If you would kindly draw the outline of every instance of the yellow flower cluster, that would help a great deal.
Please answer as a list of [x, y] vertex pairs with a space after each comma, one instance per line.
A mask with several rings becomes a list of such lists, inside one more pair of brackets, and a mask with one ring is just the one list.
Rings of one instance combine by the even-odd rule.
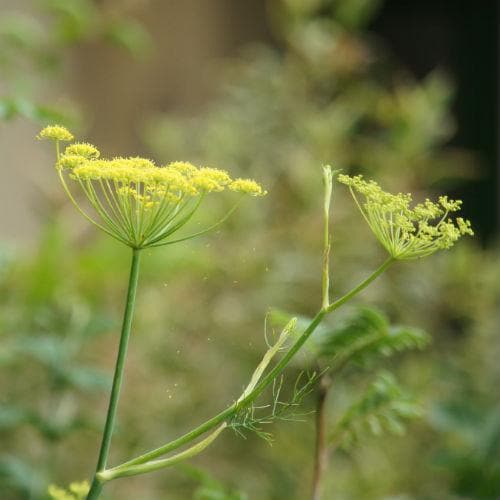
[[81, 482], [75, 482], [71, 483], [68, 490], [59, 487], [55, 485], [50, 485], [48, 489], [49, 497], [53, 500], [84, 500], [86, 497], [90, 489], [90, 484], [86, 481]]
[[255, 181], [250, 179], [235, 179], [229, 186], [230, 190], [239, 192], [246, 193], [252, 196], [262, 196], [268, 193], [263, 190], [262, 186]]
[[59, 141], [64, 141], [66, 142], [74, 140], [74, 136], [64, 127], [57, 125], [52, 126], [48, 126], [43, 129], [39, 134], [37, 138], [41, 140], [44, 139], [49, 139]]
[[[348, 186], [358, 206], [367, 222], [377, 238], [392, 257], [396, 259], [413, 259], [423, 257], [431, 254], [438, 250], [451, 248], [462, 235], [474, 235], [470, 222], [459, 217], [454, 220], [450, 219], [448, 214], [459, 211], [462, 203], [458, 200], [451, 200], [446, 196], [439, 197], [438, 204], [427, 199], [411, 208], [412, 194], [393, 194], [383, 191], [375, 181], [366, 181], [359, 175], [353, 177], [341, 174], [337, 177], [340, 182]], [[364, 195], [364, 203], [358, 200], [357, 194]]]
[[88, 143], [75, 143], [68, 146], [65, 150], [65, 156], [73, 156], [82, 157], [86, 159], [95, 159], [99, 158], [100, 154], [99, 150], [94, 146]]
[[[93, 145], [86, 143], [70, 144], [61, 155], [58, 146], [56, 167], [64, 188], [71, 200], [85, 217], [112, 236], [134, 248], [141, 248], [169, 243], [164, 240], [185, 224], [195, 212], [204, 196], [208, 193], [229, 190], [254, 196], [261, 196], [267, 194], [258, 183], [249, 179], [232, 179], [228, 173], [222, 170], [204, 167], [199, 168], [187, 162], [173, 162], [163, 166], [156, 166], [151, 160], [140, 157], [101, 159], [99, 150]], [[76, 202], [67, 182], [66, 177], [77, 183], [87, 197], [97, 216], [99, 222], [85, 212]], [[38, 137], [55, 140], [58, 145], [60, 140], [73, 140], [73, 135], [62, 126], [50, 126], [41, 131]]]

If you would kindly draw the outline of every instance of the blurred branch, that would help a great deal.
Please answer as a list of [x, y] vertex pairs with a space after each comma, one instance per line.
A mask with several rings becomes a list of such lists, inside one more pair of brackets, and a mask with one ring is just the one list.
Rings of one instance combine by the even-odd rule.
[[328, 394], [332, 381], [328, 374], [323, 374], [318, 385], [318, 391], [316, 405], [315, 434], [316, 434], [315, 444], [314, 467], [313, 479], [312, 500], [320, 500], [321, 496], [321, 486], [323, 474], [326, 470], [328, 465], [328, 455], [329, 453], [327, 439], [327, 425], [326, 402]]

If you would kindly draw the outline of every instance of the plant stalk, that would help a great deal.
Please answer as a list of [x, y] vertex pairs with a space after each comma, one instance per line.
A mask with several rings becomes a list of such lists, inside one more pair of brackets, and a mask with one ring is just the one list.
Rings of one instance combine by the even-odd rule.
[[330, 280], [330, 273], [329, 266], [331, 243], [329, 228], [329, 219], [333, 185], [333, 174], [330, 166], [324, 166], [323, 169], [324, 197], [324, 225], [323, 232], [324, 242], [322, 280], [322, 308], [325, 309], [329, 306]]
[[328, 460], [328, 446], [326, 440], [327, 436], [326, 427], [326, 402], [329, 389], [331, 385], [331, 380], [325, 373], [320, 380], [316, 406], [316, 415], [315, 427], [316, 437], [314, 463], [313, 483], [312, 494], [312, 500], [320, 500], [321, 496], [321, 490], [323, 474], [327, 468]]
[[341, 306], [364, 289], [372, 282], [382, 274], [383, 274], [390, 265], [394, 263], [396, 259], [390, 257], [367, 278], [349, 292], [334, 302], [325, 309], [326, 313], [330, 313]]
[[135, 300], [138, 281], [140, 258], [140, 249], [132, 249], [132, 259], [123, 322], [114, 375], [102, 440], [96, 470], [87, 500], [93, 500], [98, 499], [104, 484], [98, 479], [98, 473], [102, 472], [106, 468], [115, 421], [118, 403], [123, 377], [124, 368], [131, 328], [135, 304]]

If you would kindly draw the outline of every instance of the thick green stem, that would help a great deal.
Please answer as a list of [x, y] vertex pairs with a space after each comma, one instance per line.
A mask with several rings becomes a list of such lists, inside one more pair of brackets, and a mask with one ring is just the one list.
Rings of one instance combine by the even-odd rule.
[[106, 420], [104, 428], [101, 446], [95, 474], [93, 481], [87, 500], [94, 500], [98, 498], [102, 489], [103, 484], [98, 478], [98, 473], [104, 471], [106, 467], [115, 421], [117, 408], [123, 377], [123, 373], [133, 316], [139, 271], [140, 253], [140, 249], [133, 249], [131, 266], [126, 303], [119, 346]]
[[246, 397], [236, 402], [218, 414], [184, 435], [160, 447], [135, 458], [114, 468], [114, 470], [128, 467], [132, 465], [142, 464], [161, 456], [182, 446], [190, 442], [228, 419], [241, 409], [247, 406], [257, 398], [273, 381], [286, 367], [290, 361], [300, 349], [324, 318], [324, 316], [338, 308], [361, 291], [379, 276], [394, 262], [394, 258], [389, 258], [373, 273], [356, 287], [326, 308], [319, 311], [305, 330], [296, 340], [287, 352], [282, 358], [274, 367]]

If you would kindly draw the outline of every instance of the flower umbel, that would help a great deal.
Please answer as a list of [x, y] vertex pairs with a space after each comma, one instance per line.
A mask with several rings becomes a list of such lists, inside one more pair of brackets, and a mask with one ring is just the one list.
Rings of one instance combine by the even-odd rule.
[[48, 126], [43, 129], [39, 134], [37, 138], [41, 140], [44, 139], [50, 139], [58, 141], [66, 141], [64, 142], [73, 141], [74, 137], [66, 128], [58, 125], [54, 125], [52, 126]]
[[[62, 126], [49, 126], [42, 130], [38, 137], [55, 140], [57, 148], [56, 168], [63, 186], [70, 199], [82, 215], [102, 230], [131, 247], [137, 249], [174, 243], [167, 238], [187, 223], [195, 213], [205, 195], [212, 192], [220, 192], [226, 189], [254, 196], [267, 194], [258, 183], [249, 179], [233, 179], [223, 170], [205, 167], [199, 168], [187, 162], [173, 162], [163, 166], [156, 166], [151, 160], [140, 157], [101, 159], [99, 150], [89, 143], [75, 143], [68, 146], [63, 153], [59, 154], [59, 141], [72, 140], [73, 135]], [[75, 184], [83, 191], [95, 212], [91, 215], [77, 203], [70, 188], [70, 184]], [[205, 233], [208, 229], [181, 239], [186, 239]], [[234, 207], [223, 220], [233, 211]]]
[[[337, 177], [340, 182], [348, 186], [354, 199], [367, 222], [379, 241], [394, 259], [414, 259], [430, 255], [438, 250], [451, 248], [462, 235], [474, 235], [470, 222], [459, 217], [454, 220], [450, 218], [448, 214], [459, 211], [462, 203], [458, 200], [449, 200], [447, 196], [440, 196], [437, 204], [427, 199], [422, 203], [409, 207], [412, 200], [411, 194], [393, 194], [383, 191], [375, 181], [366, 181], [359, 175], [353, 177], [341, 174]], [[364, 196], [364, 202], [359, 202], [358, 193]]]
[[55, 485], [50, 485], [48, 489], [49, 497], [53, 500], [84, 500], [89, 492], [90, 486], [86, 480], [81, 482], [75, 482], [71, 483], [68, 490], [59, 487]]

